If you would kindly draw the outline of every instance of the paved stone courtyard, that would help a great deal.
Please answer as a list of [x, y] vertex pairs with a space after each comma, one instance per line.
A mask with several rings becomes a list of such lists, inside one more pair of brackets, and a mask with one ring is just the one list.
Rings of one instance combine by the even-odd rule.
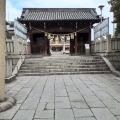
[[6, 95], [10, 96], [14, 96], [17, 100], [17, 102], [15, 106], [11, 109], [5, 112], [0, 113], [0, 120], [120, 120], [120, 78], [113, 76], [115, 75], [109, 74], [108, 75], [102, 74], [95, 74], [91, 75], [87, 74], [82, 74], [80, 75], [60, 75], [54, 76], [56, 75], [50, 76], [23, 76], [17, 77], [15, 81], [5, 86]]

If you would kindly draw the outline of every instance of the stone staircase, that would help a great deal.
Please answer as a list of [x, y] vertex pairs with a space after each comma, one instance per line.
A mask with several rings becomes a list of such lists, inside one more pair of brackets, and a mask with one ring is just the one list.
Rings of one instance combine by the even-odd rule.
[[22, 76], [27, 75], [27, 76], [47, 75], [59, 75], [76, 74], [105, 74], [110, 73], [110, 71], [108, 67], [100, 56], [57, 56], [51, 57], [53, 56], [48, 56], [46, 57], [37, 58], [39, 57], [34, 57], [26, 59], [25, 60], [20, 70], [18, 75]]

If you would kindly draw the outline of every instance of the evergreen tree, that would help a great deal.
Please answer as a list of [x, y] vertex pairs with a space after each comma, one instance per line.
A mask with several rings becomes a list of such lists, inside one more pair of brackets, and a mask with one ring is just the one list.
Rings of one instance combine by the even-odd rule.
[[115, 37], [119, 36], [117, 35], [120, 34], [120, 22], [118, 22], [117, 25], [115, 32]]
[[114, 18], [116, 19], [113, 21], [117, 23], [117, 27], [115, 32], [115, 36], [117, 36], [120, 32], [120, 0], [111, 0], [108, 2], [111, 6], [111, 10], [110, 11], [114, 13]]

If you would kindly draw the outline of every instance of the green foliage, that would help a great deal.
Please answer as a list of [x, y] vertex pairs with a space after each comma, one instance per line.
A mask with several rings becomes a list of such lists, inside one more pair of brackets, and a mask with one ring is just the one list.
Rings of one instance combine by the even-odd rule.
[[117, 26], [115, 32], [115, 36], [117, 37], [120, 32], [120, 23], [117, 23]]
[[115, 32], [115, 36], [117, 36], [120, 32], [120, 0], [111, 0], [108, 2], [111, 6], [111, 10], [110, 11], [114, 13], [115, 22], [117, 23], [117, 27]]
[[111, 12], [115, 13], [114, 14], [115, 20], [118, 22], [120, 22], [120, 0], [111, 0], [107, 3], [111, 4]]

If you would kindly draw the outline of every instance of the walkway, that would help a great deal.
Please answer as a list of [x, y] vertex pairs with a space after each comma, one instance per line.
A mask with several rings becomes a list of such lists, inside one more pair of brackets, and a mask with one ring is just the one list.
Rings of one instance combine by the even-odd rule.
[[83, 75], [75, 75], [53, 76], [27, 76], [17, 77], [17, 80], [5, 86], [6, 91], [5, 89], [7, 95], [14, 96], [17, 100], [17, 104], [11, 109], [5, 112], [1, 113], [0, 114], [0, 120], [120, 120], [120, 78], [115, 77], [115, 76], [110, 74], [106, 75], [102, 74], [103, 75], [91, 75], [85, 74]]

